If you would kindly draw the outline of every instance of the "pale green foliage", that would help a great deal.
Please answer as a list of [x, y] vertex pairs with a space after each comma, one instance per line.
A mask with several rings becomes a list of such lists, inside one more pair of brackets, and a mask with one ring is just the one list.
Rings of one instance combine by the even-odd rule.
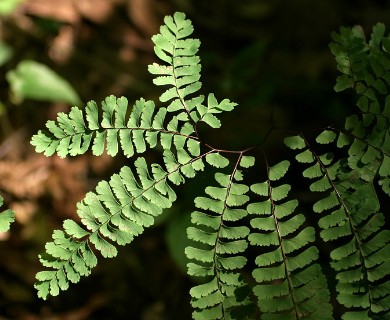
[[[21, 60], [15, 68], [6, 73], [6, 77], [10, 85], [10, 90], [15, 101], [22, 101], [25, 99], [31, 99], [43, 101], [63, 102], [70, 104], [80, 104], [80, 98], [75, 90], [66, 79], [62, 77], [46, 65], [32, 60]], [[1, 4], [0, 6], [0, 15], [1, 13]]]
[[[1, 211], [0, 214], [0, 232], [5, 232], [9, 230], [10, 229], [10, 225], [15, 219], [14, 213], [12, 210], [8, 209], [7, 210]], [[0, 195], [0, 207], [3, 206], [4, 202], [4, 200]]]
[[[49, 156], [56, 153], [61, 157], [83, 154], [89, 149], [98, 156], [105, 152], [113, 157], [121, 151], [125, 156], [135, 158], [132, 166], [125, 166], [108, 181], [103, 181], [76, 206], [81, 223], [65, 219], [62, 232], [56, 229], [39, 261], [50, 270], [38, 272], [36, 286], [40, 297], [57, 294], [90, 273], [97, 263], [97, 252], [108, 259], [117, 255], [116, 245], [126, 245], [154, 223], [154, 219], [177, 200], [174, 188], [207, 168], [214, 172], [215, 183], [205, 188], [206, 195], [195, 197], [196, 210], [191, 213], [191, 226], [186, 229], [192, 244], [186, 248], [188, 275], [200, 280], [190, 291], [193, 319], [251, 319], [260, 317], [265, 320], [333, 319], [333, 310], [330, 301], [331, 292], [319, 261], [318, 237], [311, 221], [318, 219], [321, 241], [331, 243], [330, 264], [336, 275], [337, 300], [346, 310], [342, 319], [390, 319], [390, 285], [387, 279], [390, 272], [390, 233], [385, 228], [385, 216], [380, 212], [379, 191], [385, 197], [390, 196], [390, 135], [389, 130], [390, 100], [387, 89], [390, 84], [390, 38], [384, 38], [384, 25], [377, 25], [368, 44], [358, 29], [341, 29], [341, 33], [332, 35], [335, 41], [331, 46], [342, 75], [338, 79], [335, 89], [339, 91], [352, 87], [357, 91], [359, 113], [346, 118], [344, 131], [326, 127], [312, 143], [302, 134], [286, 138], [285, 143], [293, 152], [303, 168], [302, 175], [310, 181], [309, 192], [317, 195], [312, 212], [301, 212], [298, 200], [290, 197], [291, 192], [301, 191], [288, 177], [291, 164], [286, 159], [270, 166], [265, 156], [266, 174], [249, 184], [246, 176], [255, 164], [255, 158], [247, 155], [250, 149], [235, 151], [215, 149], [198, 138], [197, 125], [201, 121], [213, 128], [221, 127], [219, 113], [231, 111], [237, 105], [226, 99], [218, 101], [213, 94], [197, 95], [201, 88], [200, 75], [199, 40], [189, 38], [193, 31], [192, 23], [181, 12], [165, 18], [159, 34], [153, 37], [155, 52], [163, 64], [152, 63], [148, 71], [155, 76], [154, 84], [168, 87], [160, 96], [160, 102], [167, 105], [156, 108], [154, 102], [141, 99], [130, 106], [125, 98], [107, 97], [100, 107], [91, 100], [84, 109], [73, 108], [67, 113], [59, 113], [56, 121], [47, 121], [47, 131], [39, 131], [31, 140], [37, 151]], [[150, 164], [138, 155], [156, 147], [163, 152], [161, 162]], [[323, 148], [338, 149], [336, 158]]]

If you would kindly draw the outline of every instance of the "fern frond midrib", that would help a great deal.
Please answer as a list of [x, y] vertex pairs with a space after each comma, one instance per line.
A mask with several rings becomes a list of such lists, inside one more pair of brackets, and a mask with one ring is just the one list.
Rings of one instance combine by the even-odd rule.
[[[287, 265], [287, 256], [283, 248], [283, 238], [280, 231], [279, 222], [275, 212], [275, 203], [273, 199], [272, 198], [272, 188], [270, 179], [267, 180], [268, 188], [268, 196], [271, 201], [271, 213], [273, 217], [275, 225], [275, 228], [278, 236], [279, 244], [280, 249], [282, 253], [283, 259], [284, 270], [286, 275], [286, 279], [288, 286], [290, 294], [294, 308], [294, 314], [296, 319], [300, 319], [298, 307], [298, 303], [296, 301], [293, 293], [295, 290], [291, 280], [290, 273], [288, 270]], [[269, 171], [270, 167], [269, 167], [267, 159], [266, 160], [266, 161], [268, 169], [268, 174], [269, 176]]]
[[93, 129], [89, 129], [84, 131], [74, 132], [74, 134], [67, 134], [60, 138], [58, 138], [53, 135], [56, 141], [57, 140], [61, 140], [69, 137], [71, 138], [75, 136], [77, 136], [81, 134], [87, 134], [85, 135], [92, 134], [98, 132], [100, 133], [111, 130], [122, 130], [137, 131], [152, 132], [156, 132], [180, 136], [187, 138], [192, 140], [199, 141], [199, 137], [191, 135], [187, 135], [177, 131], [173, 131], [169, 130], [150, 127], [151, 128], [133, 127], [135, 128], [129, 127], [101, 127], [103, 128]]
[[351, 212], [347, 205], [344, 201], [337, 187], [334, 183], [330, 176], [326, 167], [321, 160], [317, 154], [312, 150], [311, 150], [316, 160], [319, 164], [330, 184], [336, 194], [339, 203], [343, 208], [345, 210], [348, 221], [354, 241], [356, 241], [359, 254], [359, 258], [364, 276], [363, 282], [367, 283], [368, 294], [370, 303], [370, 305], [374, 304], [375, 302], [372, 297], [372, 296], [368, 279], [368, 271], [365, 265], [365, 259], [363, 254], [362, 243], [358, 236], [358, 233], [352, 221]]
[[[223, 224], [223, 216], [226, 210], [227, 206], [227, 201], [230, 194], [231, 188], [231, 187], [233, 183], [234, 176], [238, 168], [238, 164], [239, 164], [243, 154], [241, 153], [237, 160], [234, 168], [230, 177], [224, 201], [224, 206], [220, 218], [221, 216], [221, 222], [218, 228], [217, 233], [216, 239], [214, 247], [213, 263], [214, 267], [214, 274], [217, 280], [218, 289], [222, 294], [222, 287], [223, 285], [220, 279], [221, 279], [219, 275], [219, 270], [217, 260], [218, 259], [217, 248], [219, 244], [221, 236], [221, 232]], [[222, 312], [223, 318], [221, 319], [225, 319], [225, 314], [227, 313], [224, 302], [222, 302]]]
[[[170, 175], [178, 171], [183, 167], [197, 160], [202, 158], [208, 154], [206, 153], [194, 158], [193, 158], [189, 161], [183, 164], [181, 164], [175, 169], [171, 171], [166, 173], [163, 177], [157, 180], [154, 180], [152, 184], [141, 192], [139, 195], [133, 197], [129, 194], [127, 190], [126, 189], [126, 193], [132, 198], [126, 204], [122, 205], [118, 203], [116, 197], [115, 199], [118, 204], [123, 208], [129, 205], [135, 201], [133, 200], [135, 200], [140, 197], [149, 190], [153, 188], [160, 182], [167, 179]], [[105, 222], [100, 225], [102, 226], [110, 222], [111, 219], [116, 215], [121, 213], [123, 209], [120, 209], [112, 214]], [[99, 228], [95, 231], [95, 232], [99, 230]]]
[[175, 169], [170, 172], [167, 172], [163, 177], [159, 179], [154, 181], [150, 186], [145, 189], [138, 195], [133, 197], [129, 194], [127, 190], [125, 191], [132, 199], [122, 206], [117, 200], [115, 196], [114, 198], [116, 202], [122, 208], [113, 213], [109, 215], [106, 221], [102, 222], [97, 229], [91, 232], [87, 235], [85, 240], [80, 241], [73, 238], [72, 239], [79, 244], [71, 253], [68, 259], [62, 260], [62, 265], [58, 269], [56, 273], [63, 269], [65, 264], [71, 261], [73, 255], [79, 251], [83, 244], [89, 245], [90, 239], [94, 234], [99, 233], [101, 228], [109, 223], [112, 219], [114, 217], [122, 212], [122, 209], [134, 202], [134, 200], [140, 197], [145, 193], [156, 185], [160, 182], [168, 178], [168, 176], [178, 171], [183, 167], [189, 164], [206, 156], [210, 151], [192, 159], [186, 163], [179, 166]]
[[[188, 115], [189, 119], [195, 124], [191, 116], [190, 115], [190, 111], [187, 106], [185, 101], [180, 92], [178, 82], [178, 78], [176, 74], [175, 57], [177, 55], [175, 55], [177, 48], [177, 43], [178, 39], [176, 35], [175, 36], [175, 42], [173, 45], [172, 64], [173, 69], [172, 71], [174, 79], [175, 85], [174, 85], [176, 92], [183, 107]], [[196, 129], [195, 125], [194, 128]]]
[[[344, 202], [342, 198], [342, 196], [339, 190], [336, 185], [331, 178], [329, 173], [326, 167], [314, 150], [313, 150], [309, 147], [318, 164], [320, 165], [322, 171], [325, 175], [332, 188], [336, 194], [339, 203], [344, 209], [347, 214], [349, 224], [353, 231], [353, 235], [356, 239], [356, 231], [351, 219], [351, 213], [348, 207]], [[359, 241], [359, 245], [360, 247], [360, 243]], [[360, 252], [361, 254], [361, 249]]]

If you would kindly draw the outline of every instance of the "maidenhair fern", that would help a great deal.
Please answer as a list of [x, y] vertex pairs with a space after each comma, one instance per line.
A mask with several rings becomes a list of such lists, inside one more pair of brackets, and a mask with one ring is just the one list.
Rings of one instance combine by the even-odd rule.
[[[40, 262], [49, 269], [38, 273], [35, 287], [42, 298], [56, 295], [89, 274], [98, 261], [97, 253], [108, 259], [117, 255], [116, 245], [127, 245], [146, 228], [153, 225], [155, 218], [176, 201], [175, 188], [212, 166], [215, 182], [205, 188], [205, 194], [195, 198], [196, 210], [191, 213], [191, 225], [187, 230], [187, 236], [193, 243], [184, 250], [188, 259], [188, 274], [201, 282], [190, 290], [193, 319], [333, 319], [336, 315], [330, 296], [336, 296], [343, 312], [342, 319], [390, 319], [390, 231], [385, 229], [385, 217], [381, 210], [379, 198], [390, 196], [390, 54], [390, 37], [386, 37], [383, 24], [376, 25], [368, 44], [359, 29], [342, 28], [339, 33], [334, 33], [331, 48], [341, 73], [335, 87], [336, 92], [350, 88], [356, 90], [358, 111], [347, 118], [343, 128], [326, 127], [313, 142], [302, 133], [285, 138], [285, 144], [291, 149], [300, 165], [282, 159], [279, 163], [269, 164], [265, 156], [266, 174], [258, 176], [257, 182], [248, 183], [245, 174], [255, 166], [255, 158], [249, 154], [253, 148], [232, 151], [213, 148], [199, 137], [197, 127], [201, 121], [213, 128], [221, 127], [219, 113], [231, 111], [237, 105], [226, 99], [219, 100], [211, 93], [205, 96], [198, 93], [201, 88], [200, 75], [199, 40], [189, 38], [193, 31], [192, 23], [181, 12], [165, 18], [159, 34], [153, 37], [155, 52], [162, 62], [149, 65], [149, 72], [155, 76], [153, 83], [166, 88], [159, 98], [163, 106], [157, 107], [154, 102], [140, 99], [130, 107], [126, 98], [107, 97], [100, 107], [92, 100], [83, 110], [75, 107], [67, 113], [59, 113], [56, 121], [47, 121], [46, 128], [31, 139], [37, 151], [49, 156], [56, 153], [61, 157], [81, 155], [89, 150], [97, 157], [104, 152], [113, 157], [120, 152], [134, 160], [107, 181], [102, 181], [76, 206], [80, 222], [64, 220], [63, 231], [55, 230], [51, 242], [46, 243], [46, 253], [40, 255]], [[310, 181], [309, 191], [318, 195], [312, 211], [302, 211], [298, 200], [290, 197], [290, 191], [297, 188], [287, 176], [290, 165], [303, 168], [302, 175]], [[318, 244], [322, 241], [331, 244], [329, 264], [335, 272], [325, 274], [326, 262], [320, 261]], [[140, 155], [150, 148], [162, 150], [162, 162], [150, 163]], [[332, 280], [333, 273], [337, 282], [335, 289], [328, 285]], [[318, 219], [319, 229], [308, 222]]]

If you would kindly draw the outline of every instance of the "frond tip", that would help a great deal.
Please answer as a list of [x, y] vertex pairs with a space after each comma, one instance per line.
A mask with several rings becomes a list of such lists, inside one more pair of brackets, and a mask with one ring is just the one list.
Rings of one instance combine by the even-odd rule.
[[191, 21], [185, 17], [185, 13], [175, 13], [174, 16], [167, 16], [164, 20], [165, 24], [160, 29], [160, 33], [152, 37], [155, 53], [165, 64], [161, 65], [156, 63], [151, 64], [148, 69], [151, 74], [157, 77], [152, 81], [159, 86], [168, 86], [169, 88], [160, 95], [160, 102], [169, 102], [167, 109], [168, 112], [179, 112], [178, 116], [193, 123], [200, 121], [204, 122], [213, 128], [219, 128], [222, 124], [216, 115], [224, 111], [231, 111], [236, 104], [225, 99], [218, 103], [214, 95], [210, 93], [207, 98], [207, 106], [203, 105], [205, 98], [203, 95], [193, 96], [201, 89], [200, 74], [201, 68], [199, 56], [196, 55], [200, 45], [199, 39], [187, 38], [193, 33], [193, 27]]
[[160, 33], [151, 38], [155, 45], [154, 49], [157, 56], [168, 65], [160, 65], [156, 63], [149, 66], [149, 73], [158, 76], [152, 81], [157, 85], [167, 85], [171, 87], [160, 96], [160, 101], [165, 102], [171, 101], [167, 109], [170, 112], [180, 110], [184, 111], [189, 115], [191, 110], [199, 103], [203, 101], [203, 97], [199, 97], [192, 101], [187, 99], [188, 96], [196, 92], [201, 88], [200, 75], [201, 66], [200, 59], [196, 54], [201, 42], [197, 39], [187, 38], [193, 33], [193, 27], [191, 21], [185, 18], [185, 13], [175, 13], [174, 16], [167, 16], [164, 20], [165, 24], [160, 27]]

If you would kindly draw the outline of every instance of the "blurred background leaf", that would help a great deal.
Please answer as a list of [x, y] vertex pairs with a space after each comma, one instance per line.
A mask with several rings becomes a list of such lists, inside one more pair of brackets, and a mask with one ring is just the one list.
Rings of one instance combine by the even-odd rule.
[[15, 69], [8, 72], [6, 77], [10, 84], [11, 93], [16, 101], [20, 102], [26, 99], [30, 99], [54, 102], [63, 102], [72, 105], [79, 105], [81, 102], [77, 93], [70, 84], [70, 83], [47, 66], [32, 60], [24, 60], [19, 62]]
[[0, 3], [0, 15], [8, 15], [12, 13], [16, 8], [23, 0], [2, 0]]
[[12, 48], [4, 42], [0, 40], [0, 66], [4, 64], [11, 58], [12, 54]]

